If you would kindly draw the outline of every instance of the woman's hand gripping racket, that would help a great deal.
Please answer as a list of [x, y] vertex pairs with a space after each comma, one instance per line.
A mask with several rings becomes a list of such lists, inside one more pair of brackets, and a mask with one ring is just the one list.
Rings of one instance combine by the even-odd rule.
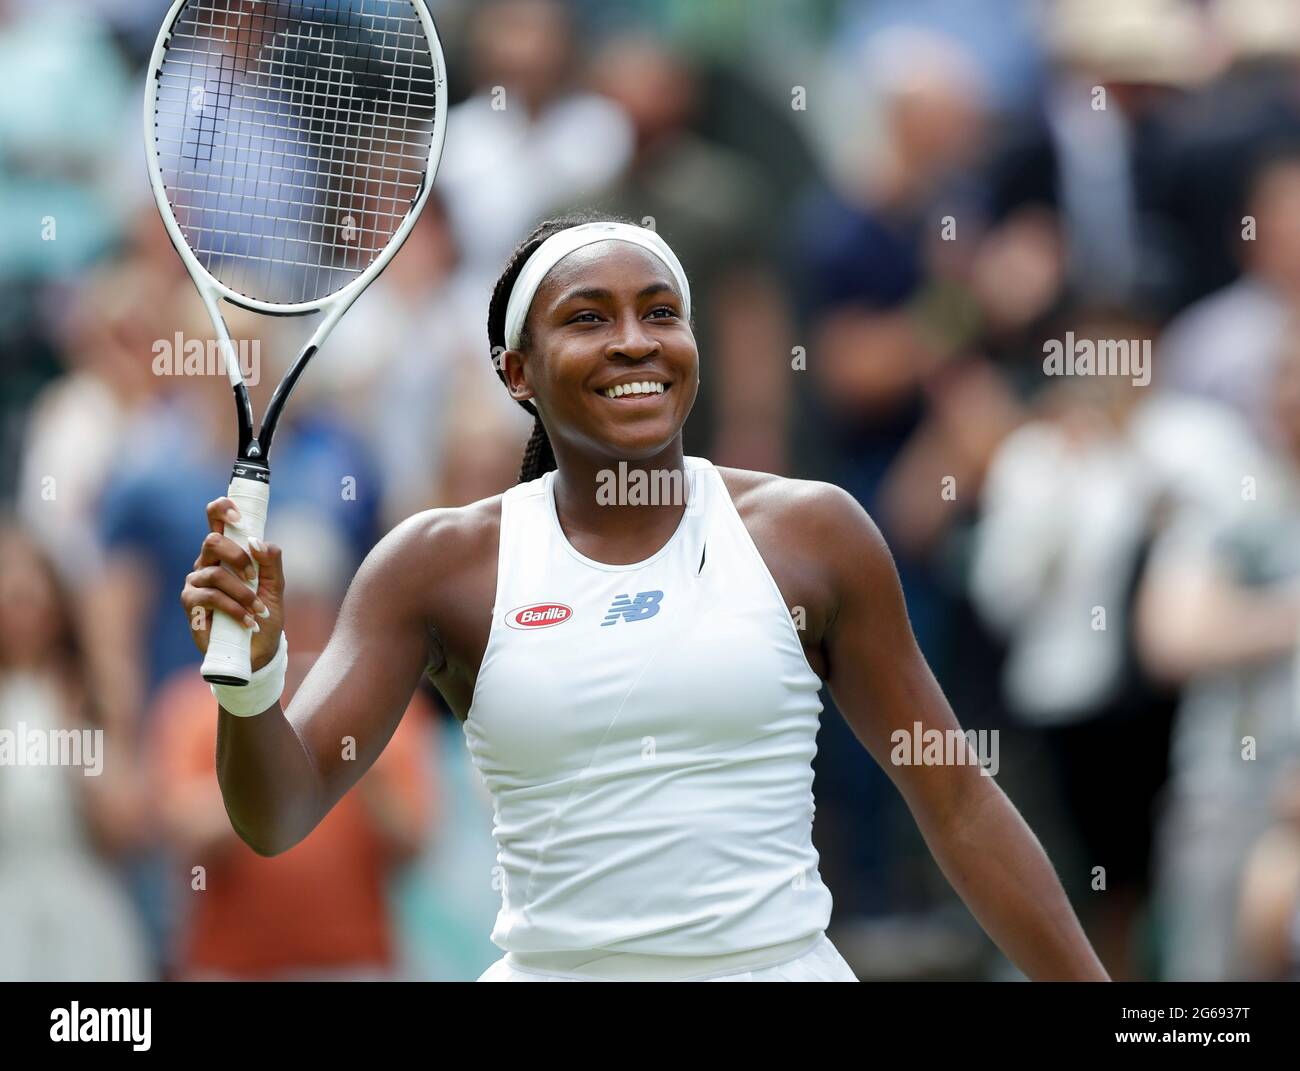
[[[235, 397], [240, 443], [229, 492], [242, 517], [224, 531], [247, 552], [249, 538], [262, 539], [269, 500], [270, 451], [281, 410], [302, 371], [349, 308], [395, 255], [428, 199], [445, 136], [446, 86], [442, 49], [424, 0], [176, 0], [163, 25], [150, 63], [145, 102], [145, 136], [152, 186], [164, 223], [210, 314]], [[271, 397], [260, 431], [255, 432], [248, 391], [218, 301], [271, 315], [320, 314], [320, 324]], [[225, 613], [216, 613], [201, 673], [211, 683], [246, 685], [251, 677], [249, 630]]]

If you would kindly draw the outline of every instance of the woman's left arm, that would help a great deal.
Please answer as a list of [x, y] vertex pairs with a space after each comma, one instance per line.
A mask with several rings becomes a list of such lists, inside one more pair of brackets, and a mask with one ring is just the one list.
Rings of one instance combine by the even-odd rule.
[[998, 784], [983, 772], [971, 749], [964, 764], [903, 764], [890, 758], [898, 740], [931, 730], [961, 732], [960, 726], [916, 643], [892, 555], [874, 522], [851, 496], [834, 485], [816, 484], [809, 493], [817, 507], [800, 511], [830, 575], [831, 605], [822, 636], [831, 694], [853, 732], [899, 788], [942, 872], [1004, 954], [1032, 980], [1110, 980], [1087, 938], [1040, 843]]

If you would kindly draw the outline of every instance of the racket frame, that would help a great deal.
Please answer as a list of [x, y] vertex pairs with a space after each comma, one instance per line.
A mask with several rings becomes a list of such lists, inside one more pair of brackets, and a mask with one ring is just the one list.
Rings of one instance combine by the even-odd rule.
[[[228, 494], [239, 508], [242, 519], [238, 525], [226, 524], [226, 534], [247, 552], [250, 540], [263, 538], [269, 494], [270, 451], [281, 412], [301, 374], [352, 305], [392, 261], [416, 225], [432, 191], [444, 147], [447, 125], [447, 85], [444, 53], [434, 20], [424, 0], [408, 0], [421, 20], [430, 48], [434, 88], [434, 122], [426, 172], [407, 214], [381, 253], [358, 277], [331, 295], [314, 301], [289, 304], [268, 302], [240, 293], [217, 279], [199, 260], [181, 231], [164, 186], [156, 141], [156, 111], [163, 64], [178, 19], [191, 0], [174, 0], [163, 22], [148, 64], [143, 116], [148, 173], [155, 201], [171, 242], [191, 276], [211, 320], [234, 396], [239, 428], [239, 445]], [[229, 331], [219, 306], [221, 299], [245, 310], [278, 317], [297, 317], [319, 313], [323, 318], [272, 395], [259, 429], [255, 425], [252, 404]], [[249, 657], [251, 634], [226, 613], [215, 613], [202, 675], [213, 684], [246, 685], [252, 673]], [[258, 580], [245, 581], [256, 592]]]

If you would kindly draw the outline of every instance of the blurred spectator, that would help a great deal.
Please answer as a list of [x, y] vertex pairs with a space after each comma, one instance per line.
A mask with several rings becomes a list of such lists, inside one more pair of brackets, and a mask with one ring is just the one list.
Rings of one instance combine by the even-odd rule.
[[[113, 33], [119, 45], [133, 62], [143, 64], [152, 52], [158, 30], [170, 5], [170, 0], [81, 0], [81, 6], [87, 14], [95, 12]], [[30, 4], [40, 3], [44, 0], [21, 0]]]
[[[236, 448], [232, 396], [224, 373], [215, 362], [210, 375], [168, 375], [168, 391], [135, 420], [129, 441], [122, 446], [101, 499], [99, 529], [106, 556], [101, 573], [87, 591], [89, 612], [99, 620], [88, 652], [106, 694], [112, 697], [114, 719], [138, 725], [155, 688], [172, 672], [200, 661], [187, 633], [176, 627], [176, 596], [190, 572], [206, 530], [205, 503], [225, 493]], [[333, 414], [295, 400], [285, 410], [272, 458], [274, 508], [306, 500], [320, 505], [345, 532], [355, 566], [375, 542], [382, 488], [367, 449]], [[226, 314], [233, 338], [247, 342], [250, 362], [256, 353], [259, 382], [251, 392], [255, 411], [261, 414], [291, 355], [276, 322], [231, 308]], [[171, 322], [192, 327], [188, 339], [210, 336], [188, 279], [168, 298]]]
[[[154, 719], [160, 820], [173, 855], [173, 875], [183, 902], [176, 940], [175, 976], [181, 980], [398, 979], [403, 967], [390, 916], [388, 882], [422, 847], [432, 815], [430, 772], [436, 759], [431, 707], [419, 693], [374, 765], [299, 845], [271, 859], [257, 855], [231, 828], [216, 777], [217, 714], [210, 689], [197, 673], [188, 670], [176, 675], [162, 690]], [[343, 533], [317, 512], [281, 508], [267, 536], [283, 547], [291, 576], [287, 590], [286, 623], [293, 636], [284, 708], [328, 641], [351, 570], [350, 551]]]
[[1062, 0], [1050, 7], [1048, 37], [1057, 62], [1040, 117], [1012, 128], [991, 172], [990, 212], [997, 223], [1013, 225], [1023, 211], [1047, 206], [1056, 214], [1066, 246], [1068, 287], [1088, 302], [1152, 302], [1165, 307], [1175, 302], [1177, 257], [1185, 254], [1167, 228], [1164, 184], [1166, 144], [1163, 113], [1169, 94], [1193, 83], [1205, 73], [1199, 53], [1200, 29], [1195, 8], [1184, 0]]
[[999, 112], [1022, 110], [1038, 91], [1043, 63], [1039, 38], [1042, 9], [1023, 0], [984, 0], [978, 5], [955, 3], [950, 0], [848, 0], [839, 6], [843, 26], [839, 34], [842, 43], [852, 48], [894, 26], [910, 27], [958, 41], [979, 64], [987, 82], [990, 98]]
[[590, 198], [597, 209], [636, 220], [664, 235], [692, 276], [694, 328], [701, 355], [701, 389], [684, 435], [686, 453], [708, 455], [718, 464], [780, 472], [786, 469], [788, 371], [793, 343], [787, 303], [772, 266], [771, 219], [779, 209], [757, 167], [729, 148], [705, 140], [689, 128], [696, 107], [696, 75], [686, 61], [649, 36], [616, 37], [601, 50], [593, 65], [593, 83], [631, 118], [635, 135], [633, 158], [623, 176]]
[[[1119, 687], [1126, 628], [1120, 607], [1144, 537], [1177, 505], [1221, 512], [1239, 498], [1239, 479], [1262, 459], [1245, 426], [1215, 405], [1178, 395], [1146, 394], [1126, 377], [1078, 379], [1050, 389], [1041, 400], [1042, 416], [1010, 434], [998, 451], [984, 489], [971, 582], [983, 612], [995, 626], [1015, 636], [1005, 682], [1013, 710], [1044, 724], [1069, 721], [1111, 700]], [[1108, 318], [1100, 322], [1077, 321], [1076, 338], [1112, 338], [1143, 327]], [[1094, 606], [1108, 608], [1108, 627], [1083, 642]]]
[[7, 981], [141, 981], [150, 977], [144, 933], [110, 860], [141, 835], [145, 812], [128, 744], [97, 720], [92, 689], [80, 651], [79, 624], [72, 600], [34, 539], [8, 521], [0, 521], [0, 728], [28, 755], [26, 738], [34, 734], [99, 732], [97, 743], [80, 751], [82, 765], [27, 764], [11, 753], [0, 770], [0, 979]]
[[556, 0], [492, 0], [477, 6], [471, 29], [475, 94], [449, 111], [446, 145], [436, 182], [448, 207], [464, 265], [489, 290], [514, 247], [552, 205], [583, 197], [618, 174], [630, 156], [632, 137], [627, 121], [612, 104], [576, 87], [576, 76], [581, 69], [576, 43], [580, 39], [566, 5]]
[[1278, 429], [1274, 428], [1270, 394], [1289, 319], [1300, 307], [1300, 141], [1295, 147], [1263, 158], [1253, 179], [1245, 210], [1254, 220], [1250, 239], [1237, 242], [1245, 272], [1237, 281], [1191, 306], [1170, 324], [1160, 344], [1160, 385], [1223, 401], [1244, 416], [1264, 441], [1277, 442]]
[[804, 440], [800, 462], [850, 490], [871, 510], [885, 471], [921, 418], [923, 381], [942, 356], [912, 313], [927, 283], [928, 257], [935, 253], [942, 215], [964, 201], [956, 189], [978, 146], [982, 108], [978, 73], [957, 44], [914, 31], [894, 31], [868, 46], [868, 56], [883, 60], [871, 68], [885, 123], [884, 144], [874, 158], [861, 163], [850, 188], [811, 192], [797, 216], [795, 237], [802, 312], [810, 331], [808, 351], [812, 414], [806, 425], [819, 431], [817, 441]]
[[120, 56], [100, 22], [69, 6], [44, 4], [15, 9], [0, 3], [0, 202], [6, 209], [0, 216], [0, 283], [15, 276], [57, 278], [84, 267], [111, 244], [122, 218], [102, 187], [107, 164], [118, 149], [119, 113], [131, 85]]
[[174, 291], [176, 272], [161, 272], [139, 257], [115, 261], [86, 279], [72, 301], [66, 322], [60, 326], [68, 374], [50, 384], [32, 406], [23, 449], [17, 506], [33, 534], [37, 535], [68, 581], [80, 587], [96, 576], [103, 559], [96, 523], [102, 489], [111, 476], [132, 427], [165, 383], [151, 371], [149, 356], [155, 343], [183, 326], [173, 318], [174, 305], [166, 299]]
[[[1239, 886], [1250, 849], [1269, 823], [1269, 801], [1286, 763], [1300, 753], [1295, 656], [1300, 617], [1300, 337], [1293, 322], [1271, 392], [1278, 427], [1286, 432], [1285, 453], [1275, 461], [1264, 457], [1237, 466], [1235, 507], [1212, 514], [1192, 511], [1173, 520], [1156, 545], [1140, 599], [1137, 621], [1140, 649], [1151, 670], [1184, 685], [1171, 742], [1169, 783], [1159, 822], [1159, 891], [1164, 942], [1162, 971], [1169, 980], [1222, 980], [1237, 976], [1241, 965], [1234, 960], [1234, 934]], [[1182, 437], [1180, 450], [1206, 441], [1190, 433]], [[1251, 435], [1243, 428], [1238, 437], [1248, 445]]]
[[[1106, 868], [1106, 892], [1080, 911], [1113, 978], [1134, 978], [1140, 967], [1129, 958], [1135, 946], [1132, 929], [1147, 888], [1151, 804], [1164, 779], [1171, 703], [1136, 665], [1129, 619], [1134, 585], [1142, 570], [1147, 545], [1167, 512], [1176, 508], [1223, 512], [1239, 499], [1239, 480], [1260, 460], [1244, 427], [1209, 403], [1173, 395], [1147, 394], [1127, 376], [1064, 380], [1044, 394], [1042, 415], [1011, 434], [998, 451], [984, 489], [971, 569], [972, 592], [985, 621], [1005, 635], [1010, 646], [1002, 681], [1008, 709], [1019, 724], [1037, 727], [1048, 745], [1085, 866]], [[1117, 316], [1076, 321], [1076, 338], [1150, 340], [1142, 325]], [[1116, 781], [1101, 772], [1122, 757], [1126, 774]]]
[[1286, 147], [1300, 148], [1300, 7], [1291, 0], [1213, 0], [1209, 29], [1226, 65], [1214, 79], [1172, 106], [1168, 121], [1167, 206], [1172, 226], [1181, 232], [1185, 254], [1178, 259], [1180, 306], [1230, 284], [1240, 269], [1242, 219], [1251, 176], [1258, 171], [1262, 156]]
[[404, 246], [384, 275], [344, 318], [311, 376], [305, 377], [293, 404], [330, 403], [368, 444], [385, 479], [383, 526], [387, 528], [416, 512], [433, 506], [462, 504], [497, 493], [514, 482], [532, 423], [491, 372], [486, 335], [489, 289], [464, 270], [442, 201], [435, 192]]
[[[5, 370], [0, 378], [0, 448], [12, 458], [20, 445], [27, 406], [57, 370], [56, 354], [39, 315], [50, 299], [52, 283], [69, 280], [110, 248], [122, 215], [105, 172], [118, 149], [119, 116], [128, 96], [129, 79], [112, 41], [96, 19], [64, 6], [0, 0], [0, 227], [0, 346]], [[8, 499], [14, 492], [15, 466], [0, 473], [0, 498]], [[139, 131], [138, 100], [135, 131]]]
[[1256, 981], [1300, 981], [1300, 767], [1291, 767], [1280, 780], [1275, 794], [1273, 823], [1254, 846], [1248, 860], [1239, 899], [1238, 926], [1239, 955], [1245, 978]]
[[[447, 388], [455, 396], [456, 404], [445, 428], [444, 446], [434, 478], [432, 505], [444, 507], [462, 506], [496, 494], [517, 482], [523, 450], [530, 432], [528, 424], [520, 428], [519, 415], [523, 412], [509, 397], [495, 376], [483, 376], [467, 367], [461, 367], [458, 381], [449, 381]], [[502, 411], [501, 398], [515, 405], [514, 412]], [[484, 356], [479, 358], [485, 366], [489, 360]]]
[[[869, 68], [884, 122], [884, 145], [873, 159], [863, 161], [850, 188], [811, 193], [800, 213], [796, 238], [809, 347], [800, 467], [847, 488], [877, 518], [896, 551], [912, 620], [923, 650], [933, 654], [947, 610], [926, 560], [956, 513], [939, 496], [939, 479], [951, 476], [971, 502], [991, 449], [1018, 417], [1014, 402], [998, 376], [974, 355], [948, 368], [958, 338], [946, 330], [941, 290], [961, 287], [961, 247], [977, 224], [966, 170], [973, 166], [985, 117], [980, 73], [958, 44], [930, 33], [896, 28], [868, 43]], [[955, 241], [944, 240], [945, 216], [958, 221]]]
[[[3, 362], [3, 372], [0, 376], [0, 449], [9, 457], [20, 457], [33, 402], [61, 370], [58, 356], [51, 341], [32, 312], [33, 299], [30, 288], [25, 286], [7, 287], [0, 285], [0, 358]], [[0, 502], [11, 502], [15, 494], [19, 477], [18, 464], [0, 469]]]
[[[805, 392], [796, 468], [846, 488], [876, 517], [895, 551], [913, 626], [926, 657], [937, 655], [945, 631], [958, 616], [935, 550], [956, 512], [942, 497], [941, 477], [956, 474], [963, 498], [972, 501], [987, 452], [1018, 416], [999, 377], [977, 359], [949, 365], [954, 344], [927, 300], [948, 286], [961, 254], [942, 238], [943, 216], [955, 215], [961, 243], [975, 227], [968, 173], [978, 152], [985, 111], [981, 74], [959, 44], [935, 33], [903, 28], [886, 31], [869, 41], [862, 53], [882, 123], [882, 142], [875, 154], [862, 158], [842, 188], [815, 188], [799, 208], [792, 235], [806, 341], [807, 377], [796, 380]], [[817, 759], [818, 826], [829, 845], [823, 854], [841, 915], [887, 916], [931, 906], [929, 890], [912, 883], [904, 892], [889, 880], [926, 852], [907, 827], [905, 810], [888, 780], [864, 752], [828, 699]], [[937, 513], [928, 510], [930, 496], [939, 501]]]

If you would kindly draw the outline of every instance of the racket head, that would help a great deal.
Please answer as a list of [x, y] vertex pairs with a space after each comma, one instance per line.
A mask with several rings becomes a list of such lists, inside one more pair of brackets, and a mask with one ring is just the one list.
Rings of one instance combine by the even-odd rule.
[[429, 197], [445, 141], [447, 92], [442, 46], [425, 0], [175, 0], [163, 24], [149, 66], [144, 105], [146, 155], [155, 199], [171, 240], [197, 283], [233, 304], [269, 315], [302, 315], [336, 302], [345, 308], [382, 272], [410, 233]]

